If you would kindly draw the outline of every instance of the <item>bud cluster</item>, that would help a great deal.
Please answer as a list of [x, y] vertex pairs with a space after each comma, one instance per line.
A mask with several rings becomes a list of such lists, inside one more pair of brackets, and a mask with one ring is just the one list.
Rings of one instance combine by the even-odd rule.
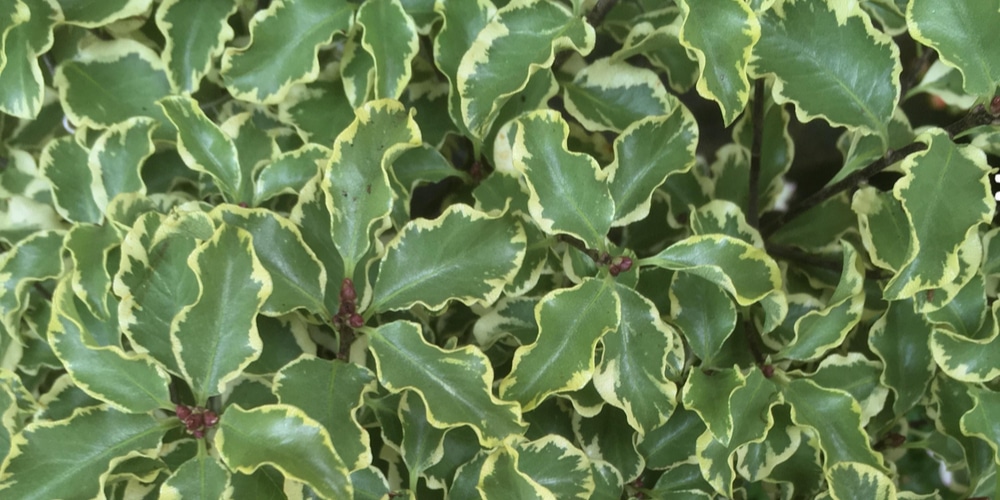
[[184, 424], [188, 433], [199, 439], [203, 437], [206, 431], [217, 424], [219, 420], [218, 415], [214, 412], [205, 408], [191, 407], [181, 404], [177, 404], [175, 408], [176, 415]]
[[355, 288], [352, 280], [348, 278], [344, 278], [340, 292], [340, 305], [338, 313], [333, 318], [334, 327], [339, 331], [358, 329], [364, 325], [364, 320], [362, 316], [357, 313], [357, 306], [356, 302], [357, 298]]
[[612, 276], [617, 276], [621, 273], [629, 271], [633, 264], [632, 259], [626, 256], [611, 257], [608, 253], [605, 252], [595, 259], [596, 263], [602, 266], [607, 265]]

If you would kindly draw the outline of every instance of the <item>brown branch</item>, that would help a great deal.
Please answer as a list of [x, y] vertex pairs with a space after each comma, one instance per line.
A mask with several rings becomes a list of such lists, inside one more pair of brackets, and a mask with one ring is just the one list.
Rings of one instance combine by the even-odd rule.
[[917, 84], [918, 80], [926, 71], [926, 70], [936, 57], [936, 51], [930, 48], [924, 47], [923, 52], [920, 57], [915, 60], [908, 69], [905, 74], [901, 75], [900, 82], [900, 88], [899, 103], [901, 104], [905, 98], [907, 93]]
[[761, 156], [763, 128], [764, 84], [760, 78], [754, 82], [754, 95], [752, 101], [751, 117], [752, 123], [752, 137], [750, 167], [748, 183], [748, 202], [747, 221], [753, 228], [759, 228], [759, 190], [761, 166]]

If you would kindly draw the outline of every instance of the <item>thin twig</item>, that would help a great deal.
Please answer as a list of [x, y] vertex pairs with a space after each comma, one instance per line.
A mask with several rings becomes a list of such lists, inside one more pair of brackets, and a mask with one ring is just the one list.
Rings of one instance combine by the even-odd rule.
[[618, 2], [618, 0], [599, 0], [586, 16], [588, 23], [596, 29], [602, 22], [604, 18]]
[[926, 71], [926, 70], [936, 57], [936, 51], [930, 48], [924, 47], [921, 56], [914, 61], [908, 69], [905, 74], [901, 75], [900, 82], [901, 91], [899, 97], [899, 104], [903, 102], [908, 92], [917, 84], [918, 80]]
[[758, 78], [754, 83], [754, 93], [751, 112], [752, 128], [752, 137], [750, 167], [748, 183], [748, 202], [747, 221], [753, 228], [759, 228], [759, 190], [761, 167], [761, 156], [763, 128], [764, 93], [764, 82]]

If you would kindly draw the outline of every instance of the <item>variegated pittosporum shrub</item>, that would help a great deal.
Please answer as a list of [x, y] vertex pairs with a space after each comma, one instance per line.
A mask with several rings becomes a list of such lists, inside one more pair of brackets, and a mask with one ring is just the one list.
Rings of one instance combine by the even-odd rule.
[[[5, 0], [0, 3], [0, 187], [0, 321], [0, 498], [90, 498], [638, 498], [988, 498], [997, 495], [1000, 377], [1000, 230], [989, 226], [995, 211], [988, 154], [999, 154], [1000, 4], [997, 0], [494, 0]], [[792, 159], [819, 155], [791, 137], [797, 119], [839, 126], [839, 170], [819, 193], [799, 193], [784, 207]], [[924, 113], [934, 103], [954, 116], [930, 121]], [[915, 129], [906, 114], [934, 124]]]

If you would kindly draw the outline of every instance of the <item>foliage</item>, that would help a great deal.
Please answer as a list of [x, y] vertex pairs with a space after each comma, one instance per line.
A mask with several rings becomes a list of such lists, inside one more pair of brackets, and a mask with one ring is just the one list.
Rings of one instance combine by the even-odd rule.
[[[0, 496], [7, 498], [786, 498], [987, 498], [999, 495], [1000, 439], [1000, 239], [990, 181], [999, 152], [1000, 4], [995, 0], [762, 0], [161, 0], [13, 0], [0, 3], [0, 403]], [[793, 131], [810, 119], [837, 127], [841, 157], [828, 158], [827, 186], [787, 199], [793, 161], [821, 156]], [[953, 123], [922, 116], [930, 102], [963, 116]]]

